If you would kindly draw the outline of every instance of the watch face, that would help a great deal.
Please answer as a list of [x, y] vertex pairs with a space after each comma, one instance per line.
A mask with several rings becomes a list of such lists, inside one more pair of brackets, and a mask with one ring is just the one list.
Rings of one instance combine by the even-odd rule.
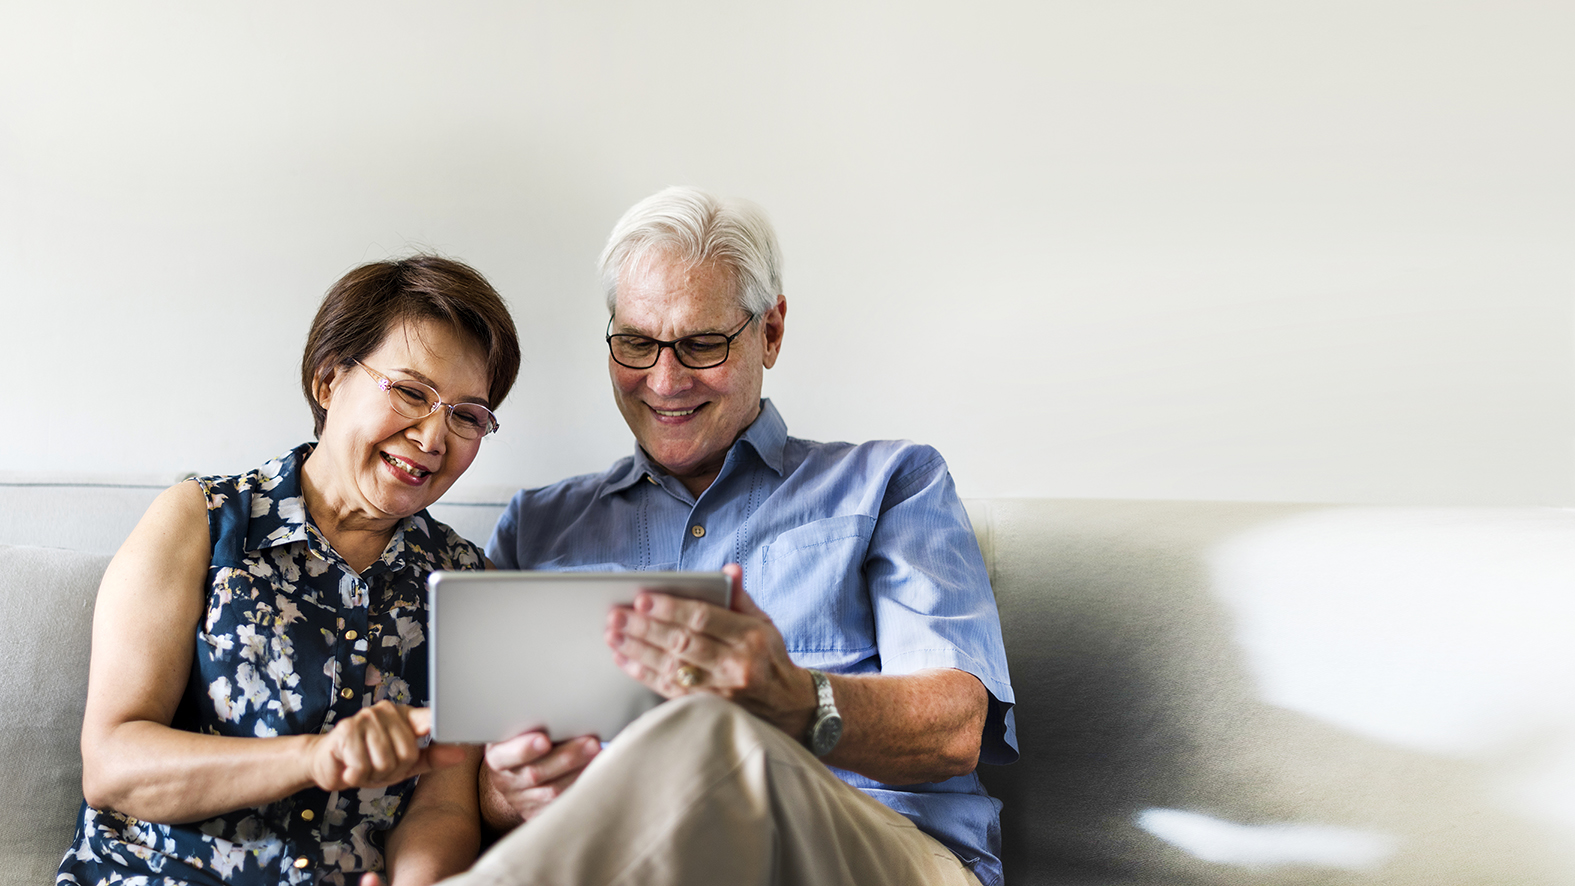
[[812, 753], [818, 757], [828, 754], [835, 746], [839, 740], [843, 729], [843, 724], [840, 716], [832, 715], [823, 717], [815, 723], [812, 738]]

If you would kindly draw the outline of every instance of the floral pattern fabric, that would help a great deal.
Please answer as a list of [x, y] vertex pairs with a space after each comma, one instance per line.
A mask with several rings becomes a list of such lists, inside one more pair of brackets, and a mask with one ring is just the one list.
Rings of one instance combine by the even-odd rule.
[[[192, 669], [173, 727], [214, 735], [256, 737], [327, 732], [340, 720], [384, 699], [419, 707], [427, 704], [427, 575], [433, 571], [482, 569], [481, 550], [423, 511], [402, 520], [380, 558], [358, 575], [333, 549], [305, 512], [299, 471], [315, 444], [308, 443], [244, 475], [197, 479], [207, 500], [212, 551], [205, 616], [196, 633]], [[355, 884], [357, 872], [383, 870], [382, 839], [396, 823], [415, 784], [415, 779], [378, 789], [329, 792], [311, 788], [258, 808], [239, 809], [198, 823], [160, 825], [84, 804], [75, 839], [58, 872], [57, 884], [156, 886], [232, 884]]]

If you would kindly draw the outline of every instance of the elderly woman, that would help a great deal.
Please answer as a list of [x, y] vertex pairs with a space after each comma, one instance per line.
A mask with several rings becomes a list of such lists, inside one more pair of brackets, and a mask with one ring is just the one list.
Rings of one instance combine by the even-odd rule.
[[482, 553], [424, 511], [466, 470], [497, 423], [492, 412], [513, 385], [520, 357], [515, 327], [501, 298], [475, 270], [449, 259], [420, 256], [355, 268], [327, 293], [308, 336], [301, 376], [318, 437], [243, 475], [197, 478], [163, 492], [116, 555], [105, 576], [96, 607], [88, 700], [82, 733], [84, 806], [74, 843], [62, 863], [58, 883], [355, 884], [359, 873], [387, 871], [396, 886], [431, 882], [470, 865], [479, 843], [476, 787], [478, 751], [428, 743], [427, 675], [425, 578], [435, 569], [481, 569]]

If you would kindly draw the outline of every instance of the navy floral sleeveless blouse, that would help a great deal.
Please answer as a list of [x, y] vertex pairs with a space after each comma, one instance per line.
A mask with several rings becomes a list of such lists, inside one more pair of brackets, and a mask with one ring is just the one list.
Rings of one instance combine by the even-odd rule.
[[[433, 571], [482, 569], [482, 551], [422, 511], [401, 521], [381, 558], [359, 575], [334, 551], [306, 513], [301, 493], [300, 468], [316, 444], [308, 443], [242, 476], [198, 478], [207, 501], [212, 548], [206, 616], [196, 633], [193, 667], [173, 726], [214, 735], [259, 737], [328, 732], [338, 720], [384, 699], [416, 706], [427, 705], [427, 575]], [[202, 822], [178, 825], [155, 824], [84, 805], [75, 839], [60, 868], [56, 882], [92, 886], [125, 882], [153, 886], [185, 884], [355, 884], [357, 872], [383, 870], [382, 840], [399, 819], [415, 780], [382, 788], [331, 792], [311, 788], [262, 807], [237, 810]]]

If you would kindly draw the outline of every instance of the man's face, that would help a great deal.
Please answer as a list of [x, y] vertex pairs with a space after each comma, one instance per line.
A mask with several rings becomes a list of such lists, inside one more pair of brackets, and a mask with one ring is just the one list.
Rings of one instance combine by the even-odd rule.
[[[782, 341], [786, 304], [780, 295], [774, 308], [757, 322], [749, 323], [733, 341], [726, 362], [707, 369], [691, 369], [680, 364], [671, 348], [662, 348], [656, 365], [647, 369], [629, 369], [608, 358], [615, 400], [629, 427], [649, 457], [698, 496], [716, 478], [730, 446], [758, 415], [764, 370], [774, 365]], [[612, 329], [614, 334], [635, 334], [666, 341], [704, 333], [732, 334], [749, 315], [739, 306], [726, 273], [710, 262], [690, 267], [659, 252], [633, 260], [619, 278]]]

